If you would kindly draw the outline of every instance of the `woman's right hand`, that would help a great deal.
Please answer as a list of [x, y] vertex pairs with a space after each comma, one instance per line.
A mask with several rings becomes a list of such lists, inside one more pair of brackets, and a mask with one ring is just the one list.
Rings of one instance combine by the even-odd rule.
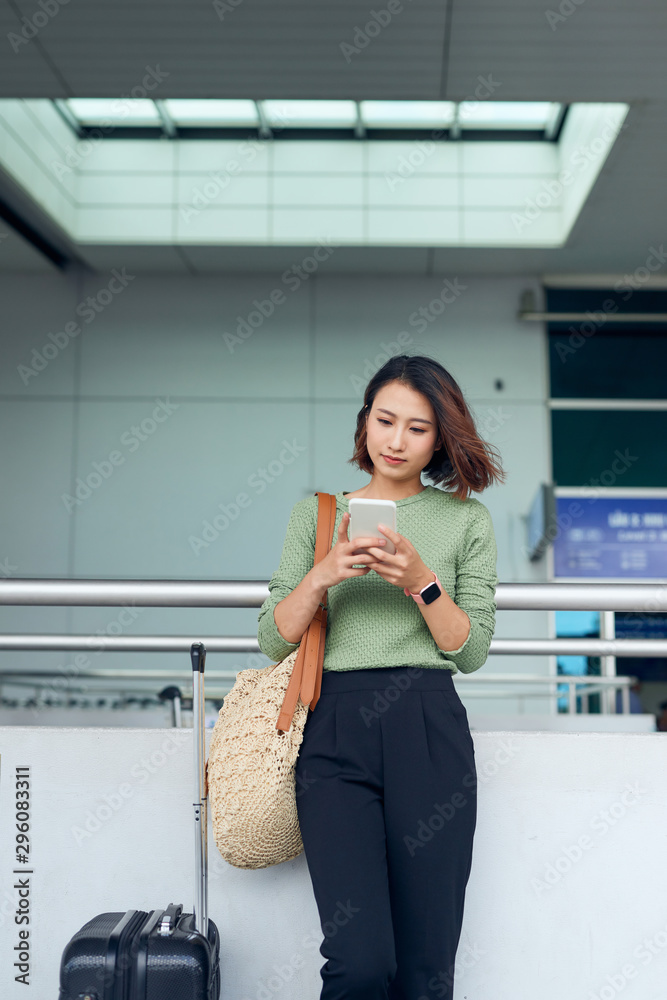
[[319, 586], [324, 589], [333, 586], [346, 579], [367, 574], [371, 567], [352, 568], [354, 564], [360, 564], [374, 561], [374, 557], [370, 553], [358, 551], [373, 546], [381, 547], [387, 543], [385, 539], [374, 537], [356, 538], [353, 542], [348, 539], [349, 512], [345, 512], [342, 516], [337, 535], [337, 540], [325, 557], [315, 564], [312, 571]]

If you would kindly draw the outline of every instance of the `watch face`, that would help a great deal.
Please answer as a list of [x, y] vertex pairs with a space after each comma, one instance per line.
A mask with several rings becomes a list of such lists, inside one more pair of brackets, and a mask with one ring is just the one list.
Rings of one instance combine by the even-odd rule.
[[430, 604], [440, 596], [441, 592], [440, 588], [435, 581], [420, 593], [425, 604]]

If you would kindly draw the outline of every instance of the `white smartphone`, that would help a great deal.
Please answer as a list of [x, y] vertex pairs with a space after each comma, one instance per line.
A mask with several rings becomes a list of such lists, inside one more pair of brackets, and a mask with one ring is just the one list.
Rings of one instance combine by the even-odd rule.
[[349, 503], [350, 519], [348, 532], [350, 541], [362, 537], [369, 537], [386, 538], [386, 542], [381, 548], [391, 554], [395, 554], [395, 547], [391, 540], [378, 529], [378, 523], [383, 523], [396, 532], [396, 502], [389, 500], [358, 498], [350, 498]]

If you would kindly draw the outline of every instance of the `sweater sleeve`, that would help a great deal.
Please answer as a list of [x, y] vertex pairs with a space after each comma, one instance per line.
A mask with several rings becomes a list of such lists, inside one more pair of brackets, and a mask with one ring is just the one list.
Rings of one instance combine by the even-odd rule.
[[295, 589], [314, 564], [316, 520], [317, 497], [308, 497], [295, 504], [290, 515], [279, 565], [269, 581], [269, 596], [261, 606], [258, 616], [258, 632], [257, 637], [260, 650], [274, 662], [280, 662], [299, 646], [301, 640], [290, 644], [279, 631], [274, 618], [274, 612], [276, 605]]
[[464, 673], [470, 673], [480, 668], [486, 661], [495, 627], [497, 572], [497, 548], [491, 515], [485, 505], [473, 498], [475, 503], [471, 505], [468, 525], [461, 554], [458, 563], [454, 602], [467, 614], [470, 621], [470, 630], [463, 644], [455, 650], [440, 650], [444, 657], [454, 663], [458, 670]]

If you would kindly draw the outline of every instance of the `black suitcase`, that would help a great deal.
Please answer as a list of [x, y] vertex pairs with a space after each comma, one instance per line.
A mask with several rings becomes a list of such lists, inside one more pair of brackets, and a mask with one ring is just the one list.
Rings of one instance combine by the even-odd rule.
[[193, 677], [193, 734], [196, 786], [194, 798], [195, 824], [195, 864], [196, 886], [193, 913], [184, 913], [182, 904], [171, 904], [165, 909], [101, 913], [90, 920], [70, 939], [61, 957], [59, 1000], [220, 1000], [219, 933], [216, 924], [207, 917], [208, 862], [207, 851], [207, 788], [205, 771], [204, 673], [206, 652], [203, 643], [192, 643], [191, 650]]

